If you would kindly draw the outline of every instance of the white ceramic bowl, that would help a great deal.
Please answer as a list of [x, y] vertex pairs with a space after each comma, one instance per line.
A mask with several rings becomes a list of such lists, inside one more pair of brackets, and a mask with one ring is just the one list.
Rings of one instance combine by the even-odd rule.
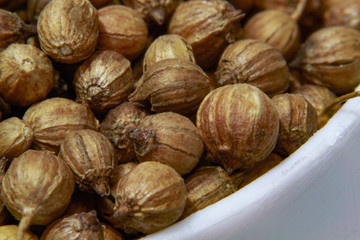
[[293, 154], [267, 173], [230, 196], [214, 204], [163, 230], [143, 238], [147, 240], [226, 240], [230, 239], [237, 240], [360, 240], [360, 97], [350, 100], [332, 117], [330, 121]]

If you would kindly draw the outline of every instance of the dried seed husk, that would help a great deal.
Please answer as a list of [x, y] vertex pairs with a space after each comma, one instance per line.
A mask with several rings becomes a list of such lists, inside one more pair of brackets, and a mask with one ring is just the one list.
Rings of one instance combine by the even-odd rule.
[[100, 240], [105, 240], [103, 231], [102, 226], [97, 218], [95, 209], [94, 211], [83, 213], [79, 213], [64, 217], [57, 220], [47, 227], [40, 239], [43, 240], [79, 240], [83, 239]]
[[110, 187], [111, 191], [111, 195], [115, 196], [117, 184], [121, 181], [121, 179], [134, 169], [137, 165], [139, 163], [131, 162], [127, 162], [129, 163], [120, 164], [115, 167], [115, 172], [114, 176], [111, 181]]
[[203, 98], [209, 93], [210, 89], [209, 79], [205, 72], [196, 64], [180, 58], [176, 58], [172, 59], [167, 59], [154, 63], [143, 75], [139, 81], [135, 85], [135, 91], [128, 96], [130, 102], [151, 103], [151, 110], [158, 113], [170, 111], [186, 115], [188, 115], [195, 112]]
[[270, 96], [273, 96], [285, 92], [289, 86], [289, 77], [290, 73], [286, 61], [279, 50], [266, 43], [259, 40], [247, 39], [239, 40], [228, 46], [222, 54], [217, 67], [216, 76], [218, 86], [222, 86], [230, 84], [241, 83], [246, 83], [257, 87]]
[[299, 94], [293, 94], [285, 93], [273, 97], [272, 100], [278, 112], [280, 124], [279, 130], [279, 134], [277, 144], [274, 150], [276, 152], [283, 156], [288, 156], [298, 149], [301, 146], [318, 130], [317, 118], [317, 114], [315, 108], [307, 101], [305, 97]]
[[26, 39], [26, 44], [31, 45], [38, 48], [38, 49], [42, 48], [40, 46], [39, 38], [38, 40], [38, 35], [34, 35], [29, 37]]
[[185, 208], [182, 218], [184, 218], [192, 214], [197, 211], [217, 202], [233, 193], [237, 190], [234, 184], [232, 179], [221, 166], [203, 166], [194, 170], [190, 175], [185, 178], [185, 182], [188, 194], [187, 202]]
[[304, 84], [292, 93], [303, 95], [306, 99], [315, 109], [317, 114], [318, 122], [318, 127], [319, 129], [327, 123], [327, 122], [334, 113], [339, 109], [340, 105], [332, 112], [331, 111], [331, 115], [323, 115], [323, 111], [324, 112], [326, 107], [330, 104], [336, 99], [336, 95], [330, 90], [328, 88], [316, 85], [310, 84]]
[[323, 0], [323, 6], [324, 8], [322, 12], [322, 21], [325, 26], [345, 26], [360, 30], [360, 1], [356, 0]]
[[73, 84], [76, 95], [76, 101], [82, 103], [88, 104], [96, 114], [104, 114], [113, 108], [125, 101], [130, 93], [133, 91], [134, 80], [130, 61], [128, 60], [122, 55], [114, 51], [108, 50], [104, 50], [102, 51], [97, 51], [78, 68], [74, 76]]
[[100, 215], [115, 228], [119, 229], [129, 235], [134, 235], [138, 234], [138, 231], [133, 228], [125, 226], [124, 221], [123, 219], [118, 218], [116, 214], [114, 209], [115, 207], [115, 200], [114, 200], [116, 195], [110, 197], [109, 196], [100, 198], [99, 198], [97, 202], [97, 209]]
[[104, 240], [125, 240], [125, 238], [122, 233], [113, 228], [112, 226], [107, 224], [101, 223], [103, 230], [104, 236]]
[[94, 7], [98, 8], [98, 9], [110, 4], [114, 4], [115, 1], [113, 0], [90, 0], [90, 1], [94, 6]]
[[28, 126], [33, 130], [34, 138], [32, 146], [36, 149], [46, 149], [51, 151], [58, 152], [61, 144], [67, 134], [72, 131], [82, 129], [89, 129], [98, 130], [99, 126], [99, 121], [97, 120], [89, 107], [81, 104], [69, 99], [63, 98], [50, 98], [31, 106], [25, 113], [22, 120]]
[[178, 220], [183, 213], [186, 202], [187, 195], [186, 188], [183, 178], [172, 168], [159, 162], [150, 161], [139, 164], [129, 173], [124, 177], [118, 185], [116, 193], [115, 215], [118, 219], [122, 220], [125, 228], [132, 228], [146, 234], [155, 232], [168, 226]]
[[290, 69], [289, 83], [289, 87], [287, 91], [288, 92], [292, 93], [302, 86], [304, 84], [303, 81], [303, 77], [302, 77], [300, 72], [296, 69], [292, 68], [293, 69]]
[[87, 0], [51, 0], [44, 8], [41, 12], [38, 19], [37, 26], [41, 47], [43, 51], [56, 61], [64, 63], [77, 63], [89, 57], [94, 51], [96, 47], [99, 33], [98, 17], [96, 8]]
[[264, 10], [254, 15], [245, 23], [244, 28], [244, 38], [257, 39], [269, 44], [279, 50], [287, 61], [288, 61], [294, 58], [300, 47], [300, 29], [296, 21], [288, 14], [283, 11], [279, 10]]
[[112, 182], [116, 185], [121, 179], [122, 178], [134, 169], [138, 164], [139, 163], [134, 162], [127, 162], [129, 163], [120, 164], [116, 166], [115, 170], [116, 174]]
[[244, 178], [239, 187], [240, 188], [244, 187], [245, 186], [251, 182], [255, 180], [279, 164], [283, 159], [281, 156], [275, 153], [271, 153], [268, 158], [263, 161], [256, 163], [254, 167], [244, 172]]
[[36, 27], [31, 25], [25, 24], [21, 19], [16, 13], [12, 13], [3, 9], [0, 9], [0, 51], [4, 50], [6, 47], [13, 43], [24, 43], [26, 38], [31, 35], [36, 33]]
[[137, 158], [140, 162], [151, 161], [156, 161], [167, 165], [175, 169], [179, 174], [183, 175], [193, 170], [199, 161], [203, 151], [203, 144], [201, 138], [195, 125], [191, 120], [186, 117], [176, 113], [170, 112], [163, 112], [145, 117], [137, 128], [130, 133], [129, 137], [133, 141]]
[[300, 25], [303, 27], [302, 30], [303, 33], [306, 33], [306, 28], [313, 29], [312, 31], [314, 31], [319, 28], [322, 27], [321, 16], [321, 12], [322, 12], [324, 8], [322, 0], [307, 0], [307, 3], [305, 7], [304, 12], [301, 17], [299, 21]]
[[6, 172], [2, 182], [2, 186], [1, 197], [5, 205], [16, 220], [20, 220], [19, 228], [16, 239], [22, 239], [23, 235], [30, 225], [46, 225], [63, 214], [70, 202], [75, 185], [74, 179], [70, 169], [62, 160], [48, 151], [28, 150], [21, 155], [13, 160], [10, 166]]
[[118, 106], [111, 110], [110, 110], [101, 123], [100, 128], [100, 132], [106, 136], [110, 141], [113, 145], [115, 150], [115, 156], [117, 159], [118, 163], [123, 163], [131, 161], [136, 159], [136, 157], [133, 144], [129, 137], [129, 132], [140, 124], [140, 122], [145, 116], [149, 114], [141, 104], [129, 102], [124, 102]]
[[[8, 166], [8, 162], [9, 160], [5, 157], [0, 157], [0, 182], [1, 184], [3, 179], [3, 178], [5, 174], [6, 170]], [[1, 187], [2, 187], [0, 183], [0, 191], [1, 193]], [[1, 201], [1, 197], [0, 199]]]
[[[243, 181], [244, 181], [245, 177], [245, 169], [239, 168], [241, 169], [238, 169], [234, 171], [230, 174], [230, 176], [232, 179], [234, 185], [237, 190], [240, 189], [241, 186]], [[260, 163], [263, 162], [262, 160]]]
[[211, 91], [218, 87], [217, 84], [217, 80], [215, 75], [216, 69], [208, 69], [205, 71], [209, 79], [210, 85], [210, 91]]
[[133, 162], [129, 162], [116, 166], [116, 172], [115, 176], [112, 180], [110, 186], [111, 192], [110, 196], [100, 197], [97, 202], [97, 208], [101, 216], [115, 228], [120, 229], [124, 231], [128, 234], [137, 234], [138, 232], [137, 230], [124, 226], [124, 221], [116, 216], [115, 211], [115, 200], [116, 196], [117, 186], [120, 183], [121, 179], [134, 169], [138, 164]]
[[[14, 13], [15, 13], [23, 20], [21, 21], [28, 22], [26, 16], [26, 9], [25, 9], [22, 7], [18, 9], [15, 9]], [[36, 29], [36, 26], [34, 26], [34, 29]], [[36, 35], [36, 32], [35, 33]]]
[[25, 125], [23, 121], [16, 117], [11, 117], [0, 122], [0, 157], [5, 157], [10, 160], [18, 156], [30, 148], [33, 140], [33, 133], [31, 129]]
[[81, 190], [92, 192], [94, 191], [101, 196], [110, 195], [110, 188], [109, 184], [111, 179], [114, 175], [114, 169], [117, 164], [115, 159], [113, 146], [107, 138], [102, 134], [90, 129], [84, 129], [68, 133], [61, 145], [59, 155], [70, 168], [74, 175], [76, 183], [78, 184]]
[[66, 210], [64, 214], [65, 216], [69, 216], [75, 214], [85, 212], [89, 212], [96, 209], [96, 195], [94, 194], [88, 193], [83, 191], [75, 190], [73, 194], [72, 195], [70, 203]]
[[255, 0], [254, 6], [262, 10], [270, 9], [273, 10], [280, 10], [285, 12], [290, 15], [296, 15], [295, 19], [299, 19], [299, 22], [302, 27], [302, 33], [308, 32], [310, 29], [310, 32], [320, 27], [321, 25], [321, 12], [323, 11], [323, 7], [322, 0], [307, 0], [303, 10], [298, 11], [299, 4], [303, 4], [304, 0]]
[[[263, 10], [280, 10], [289, 14], [293, 14], [294, 10], [295, 12], [300, 1], [301, 2], [303, 1], [301, 0], [255, 0], [254, 3], [257, 8]], [[308, 0], [309, 4], [308, 2], [308, 6], [313, 0]], [[314, 0], [316, 1], [318, 1], [319, 0]]]
[[176, 9], [169, 22], [168, 29], [168, 33], [177, 34], [181, 35], [192, 46], [196, 62], [202, 67], [211, 67], [216, 65], [221, 54], [225, 47], [239, 38], [242, 31], [240, 21], [245, 16], [242, 11], [234, 8], [231, 4], [226, 1], [216, 0], [207, 1], [197, 0], [182, 2]]
[[44, 53], [39, 49], [31, 45], [14, 43], [5, 49], [5, 50], [0, 53], [0, 94], [4, 99], [7, 102], [13, 105], [21, 107], [28, 106], [36, 102], [43, 100], [54, 87], [55, 83], [54, 74], [54, 69], [52, 63], [45, 53]]
[[254, 5], [255, 3], [256, 8], [264, 10], [267, 9], [279, 9], [285, 12], [290, 13], [291, 13], [296, 9], [297, 3], [299, 0], [294, 1], [286, 0], [254, 0]]
[[179, 58], [187, 60], [191, 62], [195, 63], [195, 58], [193, 54], [192, 47], [188, 44], [184, 38], [179, 35], [175, 34], [164, 34], [155, 39], [148, 48], [145, 53], [143, 64], [143, 72], [146, 72], [154, 63], [165, 59], [174, 58]]
[[123, 0], [122, 2], [126, 5], [132, 8], [141, 14], [142, 18], [148, 23], [151, 25], [158, 25], [160, 26], [167, 22], [168, 19], [172, 14], [176, 8], [182, 1], [183, 0]]
[[28, 21], [35, 22], [37, 21], [40, 13], [44, 8], [51, 0], [27, 0], [27, 3], [26, 16], [28, 20]]
[[340, 26], [335, 26], [331, 27], [324, 27], [314, 32], [308, 37], [300, 50], [296, 59], [290, 64], [293, 66], [301, 69], [302, 74], [308, 83], [314, 84], [327, 87], [336, 94], [345, 94], [353, 91], [360, 83], [360, 32], [352, 28]]
[[277, 111], [270, 98], [263, 92], [259, 89], [248, 84], [233, 84], [217, 88], [208, 94], [202, 102], [197, 112], [196, 125], [198, 129], [208, 153], [208, 156], [218, 163], [222, 164], [226, 171], [229, 173], [241, 167], [246, 168], [251, 168], [254, 164], [267, 158], [274, 148], [278, 138], [279, 122]]
[[[0, 226], [5, 224], [10, 216], [10, 215], [0, 197]], [[1, 182], [2, 184], [3, 177], [5, 174], [8, 161], [5, 157], [1, 157], [0, 160], [0, 184]], [[2, 188], [1, 183], [0, 185], [0, 193]], [[0, 239], [2, 235], [0, 233]], [[0, 231], [1, 233], [1, 229]], [[15, 234], [14, 235], [15, 237]]]
[[[16, 240], [16, 235], [18, 230], [18, 226], [16, 225], [2, 225], [4, 226], [0, 226], [0, 240]], [[24, 235], [22, 240], [39, 240], [39, 238], [35, 235], [29, 231], [26, 231]]]
[[[330, 116], [331, 116], [336, 113], [336, 112], [341, 106], [344, 103], [348, 100], [360, 96], [360, 91], [354, 91], [347, 94], [342, 95], [338, 97], [332, 102], [324, 108], [324, 110], [320, 116], [322, 117], [320, 118], [327, 119], [329, 115]], [[323, 123], [326, 124], [326, 123], [327, 122]]]
[[254, 4], [254, 0], [229, 0], [229, 1], [235, 8], [240, 9], [245, 12], [248, 13], [252, 8]]
[[132, 60], [141, 55], [147, 46], [148, 36], [148, 29], [146, 24], [139, 13], [129, 7], [121, 5], [112, 5], [99, 9], [98, 13], [99, 25], [99, 35], [97, 48], [105, 50], [113, 50], [124, 55], [127, 59]]

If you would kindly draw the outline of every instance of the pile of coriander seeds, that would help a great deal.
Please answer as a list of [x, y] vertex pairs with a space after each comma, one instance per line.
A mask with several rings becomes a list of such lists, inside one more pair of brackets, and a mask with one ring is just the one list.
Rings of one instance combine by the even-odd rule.
[[0, 239], [32, 240], [95, 239], [138, 239], [163, 229], [232, 194], [280, 163], [298, 149], [335, 114], [345, 100], [360, 95], [354, 90], [360, 83], [360, 16], [349, 10], [360, 9], [359, 0], [249, 0], [245, 1], [201, 0], [122, 0], [0, 0]]

